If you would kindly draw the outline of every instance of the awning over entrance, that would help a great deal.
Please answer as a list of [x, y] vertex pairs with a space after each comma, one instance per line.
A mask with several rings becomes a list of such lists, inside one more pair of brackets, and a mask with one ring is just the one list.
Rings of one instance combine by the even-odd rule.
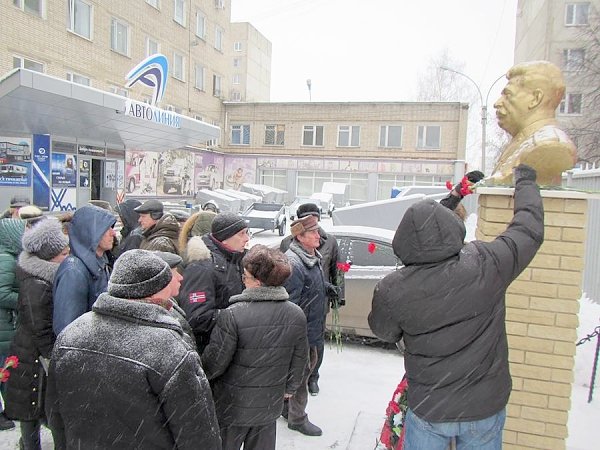
[[102, 142], [115, 146], [152, 151], [166, 150], [183, 147], [187, 145], [202, 146], [206, 141], [219, 138], [220, 132], [218, 127], [170, 112], [166, 113], [177, 118], [177, 128], [164, 124], [126, 114], [126, 107], [132, 102], [127, 98], [86, 86], [80, 85], [43, 74], [23, 69], [19, 69], [6, 75], [0, 82], [0, 133], [5, 134], [17, 133], [48, 134], [64, 137], [73, 137], [83, 141]]

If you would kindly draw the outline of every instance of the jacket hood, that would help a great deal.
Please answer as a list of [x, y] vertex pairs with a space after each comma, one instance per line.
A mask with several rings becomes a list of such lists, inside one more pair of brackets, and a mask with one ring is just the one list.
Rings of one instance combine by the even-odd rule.
[[175, 217], [171, 214], [165, 213], [156, 223], [155, 225], [143, 231], [143, 235], [148, 238], [153, 239], [160, 237], [165, 237], [171, 239], [175, 242], [179, 241], [178, 240], [180, 227], [179, 228], [179, 223]]
[[115, 206], [115, 211], [119, 214], [123, 227], [122, 235], [125, 237], [134, 229], [138, 226], [138, 222], [139, 214], [133, 209], [142, 204], [139, 200], [129, 199]]
[[194, 261], [198, 261], [211, 259], [211, 253], [209, 249], [203, 240], [201, 236], [195, 236], [190, 239], [186, 248], [185, 260], [187, 264], [188, 263]]
[[0, 251], [6, 252], [16, 256], [21, 252], [22, 248], [21, 240], [25, 229], [25, 220], [8, 218], [0, 220]]
[[23, 250], [19, 256], [18, 261], [18, 266], [25, 272], [37, 278], [39, 278], [51, 284], [52, 284], [60, 263], [56, 262], [48, 261], [42, 259]]
[[393, 238], [392, 246], [395, 253], [405, 265], [434, 263], [442, 261], [458, 254], [463, 247], [466, 230], [464, 223], [456, 214], [434, 200], [428, 199], [419, 202], [411, 206], [404, 215]]
[[82, 260], [91, 273], [95, 273], [98, 265], [97, 260], [96, 251], [99, 242], [106, 231], [115, 224], [116, 220], [113, 214], [106, 210], [92, 205], [86, 205], [77, 209], [69, 226], [69, 238], [71, 250], [71, 254]]

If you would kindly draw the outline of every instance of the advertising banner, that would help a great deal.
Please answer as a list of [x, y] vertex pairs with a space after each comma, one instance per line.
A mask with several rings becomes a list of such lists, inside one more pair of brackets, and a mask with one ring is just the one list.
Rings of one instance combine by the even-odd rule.
[[90, 169], [91, 161], [87, 159], [80, 159], [79, 174], [79, 186], [89, 188], [90, 186]]
[[31, 139], [24, 138], [0, 136], [0, 186], [31, 186]]
[[77, 176], [76, 161], [76, 156], [67, 154], [57, 153], [53, 153], [52, 156], [51, 170], [52, 186], [64, 188], [71, 187], [76, 187]]
[[114, 189], [116, 181], [116, 161], [105, 161], [104, 183], [104, 187]]
[[33, 203], [42, 209], [48, 209], [50, 205], [50, 185], [49, 181], [50, 177], [50, 135], [33, 135]]

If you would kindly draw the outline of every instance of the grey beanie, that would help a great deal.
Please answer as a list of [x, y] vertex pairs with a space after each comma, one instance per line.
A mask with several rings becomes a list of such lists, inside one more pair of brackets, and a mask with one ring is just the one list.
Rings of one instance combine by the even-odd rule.
[[61, 253], [69, 244], [68, 237], [63, 233], [61, 223], [53, 218], [49, 218], [38, 222], [30, 228], [26, 230], [22, 238], [23, 249], [27, 252], [43, 260], [50, 260]]
[[152, 252], [138, 249], [134, 249], [125, 252], [117, 259], [108, 283], [108, 294], [118, 298], [129, 299], [141, 299], [149, 297], [165, 288], [170, 282], [172, 278], [171, 270], [168, 264]]
[[214, 238], [219, 241], [223, 241], [231, 237], [242, 230], [248, 228], [248, 223], [239, 215], [229, 212], [224, 212], [216, 215], [211, 225], [211, 233]]

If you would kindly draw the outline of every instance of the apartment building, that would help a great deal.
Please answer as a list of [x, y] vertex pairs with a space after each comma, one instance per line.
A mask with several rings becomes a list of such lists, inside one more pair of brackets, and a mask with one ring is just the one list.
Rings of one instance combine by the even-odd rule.
[[600, 161], [600, 153], [596, 150], [600, 144], [600, 131], [597, 127], [597, 119], [594, 114], [598, 107], [596, 98], [592, 94], [597, 88], [600, 73], [590, 73], [587, 61], [596, 60], [600, 54], [600, 47], [590, 42], [590, 31], [596, 29], [600, 24], [600, 0], [580, 1], [551, 0], [535, 1], [519, 0], [517, 9], [515, 51], [515, 63], [533, 60], [547, 60], [553, 62], [562, 69], [566, 84], [566, 93], [557, 111], [557, 118], [564, 129], [568, 132], [578, 148], [580, 161]]
[[464, 173], [468, 105], [460, 103], [345, 102], [341, 103], [225, 103], [224, 128], [227, 134], [220, 145], [226, 155], [224, 184], [231, 188], [240, 179], [249, 182], [253, 180], [289, 191], [290, 199], [320, 191], [324, 181], [346, 182], [350, 187], [349, 202], [354, 203], [389, 198], [393, 186], [416, 185], [440, 185]]

